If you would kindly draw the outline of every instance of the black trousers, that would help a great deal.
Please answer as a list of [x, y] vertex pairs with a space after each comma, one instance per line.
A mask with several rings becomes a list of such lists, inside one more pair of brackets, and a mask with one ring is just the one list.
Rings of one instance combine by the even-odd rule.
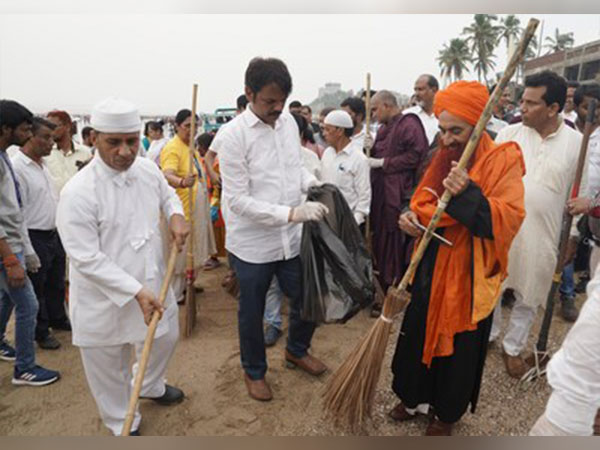
[[57, 230], [37, 230], [29, 229], [29, 234], [32, 245], [41, 262], [41, 266], [37, 273], [28, 273], [35, 291], [39, 305], [35, 335], [36, 340], [44, 339], [49, 333], [49, 328], [54, 324], [68, 320], [65, 309], [65, 253]]

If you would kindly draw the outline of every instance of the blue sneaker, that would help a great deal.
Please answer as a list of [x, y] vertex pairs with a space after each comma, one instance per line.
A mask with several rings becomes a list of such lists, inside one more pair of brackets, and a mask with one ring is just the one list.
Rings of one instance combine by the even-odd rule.
[[31, 369], [21, 372], [19, 372], [15, 367], [12, 384], [16, 385], [20, 385], [41, 386], [50, 384], [56, 381], [61, 377], [58, 371], [49, 370], [37, 365]]
[[11, 361], [15, 361], [16, 357], [16, 353], [14, 348], [8, 344], [3, 340], [0, 340], [0, 360]]

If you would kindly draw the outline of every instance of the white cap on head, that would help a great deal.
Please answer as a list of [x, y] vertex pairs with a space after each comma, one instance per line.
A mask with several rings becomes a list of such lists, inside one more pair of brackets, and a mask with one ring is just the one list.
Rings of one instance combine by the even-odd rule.
[[95, 105], [92, 111], [90, 125], [95, 131], [106, 133], [129, 133], [141, 131], [142, 123], [137, 107], [131, 102], [121, 99], [113, 97], [109, 97]]
[[351, 116], [346, 111], [342, 110], [334, 110], [327, 114], [324, 120], [324, 124], [326, 124], [337, 127], [344, 128], [355, 128]]

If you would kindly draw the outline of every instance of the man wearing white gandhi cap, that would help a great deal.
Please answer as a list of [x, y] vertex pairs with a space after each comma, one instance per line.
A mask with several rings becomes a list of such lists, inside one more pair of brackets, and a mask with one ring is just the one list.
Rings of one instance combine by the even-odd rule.
[[[161, 211], [169, 221], [170, 234], [180, 250], [189, 231], [179, 199], [160, 171], [152, 161], [136, 157], [139, 147], [141, 121], [136, 106], [126, 101], [110, 97], [96, 105], [91, 114], [91, 125], [97, 133], [96, 154], [92, 161], [72, 178], [62, 190], [57, 213], [57, 226], [65, 249], [70, 259], [70, 316], [72, 323], [73, 344], [79, 346], [87, 380], [104, 424], [116, 435], [121, 434], [132, 386], [132, 379], [136, 366], [130, 368], [133, 351], [136, 360], [140, 357], [149, 322], [154, 310], [162, 312], [141, 393], [141, 398], [150, 398], [161, 404], [179, 403], [185, 397], [181, 390], [165, 384], [164, 375], [178, 337], [178, 315], [174, 296], [170, 289], [163, 308], [156, 299], [165, 271], [163, 247], [158, 225]], [[136, 412], [131, 435], [139, 435], [140, 413]]]

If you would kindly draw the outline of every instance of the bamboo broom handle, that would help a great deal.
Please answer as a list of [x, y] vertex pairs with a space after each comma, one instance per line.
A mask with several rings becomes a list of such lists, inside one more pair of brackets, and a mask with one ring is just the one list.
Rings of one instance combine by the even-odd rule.
[[[136, 376], [132, 393], [130, 397], [129, 403], [124, 425], [122, 431], [121, 436], [130, 436], [131, 428], [134, 418], [135, 412], [150, 354], [155, 334], [158, 324], [160, 316], [159, 312], [155, 311], [149, 324]], [[158, 301], [162, 306], [165, 301], [171, 279], [174, 271], [177, 252], [177, 246], [173, 243], [167, 266], [166, 273], [160, 291]]]
[[[520, 61], [523, 57], [530, 41], [533, 37], [539, 22], [539, 20], [531, 18], [525, 30], [517, 49], [510, 59], [506, 69], [501, 79], [496, 86], [485, 107], [469, 139], [458, 163], [458, 167], [462, 169], [466, 167], [472, 155], [477, 147], [481, 136], [492, 114], [493, 107], [495, 106], [505, 88], [515, 72]], [[399, 291], [406, 290], [427, 247], [432, 237], [432, 233], [435, 229], [446, 207], [452, 196], [448, 190], [445, 190], [438, 204], [438, 206], [412, 258], [409, 266], [398, 286]]]
[[[190, 232], [189, 236], [186, 266], [188, 271], [192, 271], [194, 266], [193, 248], [194, 240], [194, 191], [195, 183], [188, 188], [188, 206], [189, 214]], [[195, 149], [196, 119], [196, 109], [198, 85], [194, 83], [193, 90], [191, 124], [190, 132], [189, 153], [189, 169], [188, 176], [194, 175], [195, 167], [194, 163]]]
[[[366, 114], [365, 119], [366, 135], [370, 137], [371, 136], [370, 129], [371, 117], [370, 104], [371, 78], [371, 74], [367, 72], [366, 77], [366, 95], [365, 102]], [[365, 223], [365, 237], [367, 244], [368, 249], [371, 250], [370, 231], [371, 233], [370, 215], [367, 215]], [[371, 158], [371, 149], [372, 145], [367, 146], [367, 158]]]

